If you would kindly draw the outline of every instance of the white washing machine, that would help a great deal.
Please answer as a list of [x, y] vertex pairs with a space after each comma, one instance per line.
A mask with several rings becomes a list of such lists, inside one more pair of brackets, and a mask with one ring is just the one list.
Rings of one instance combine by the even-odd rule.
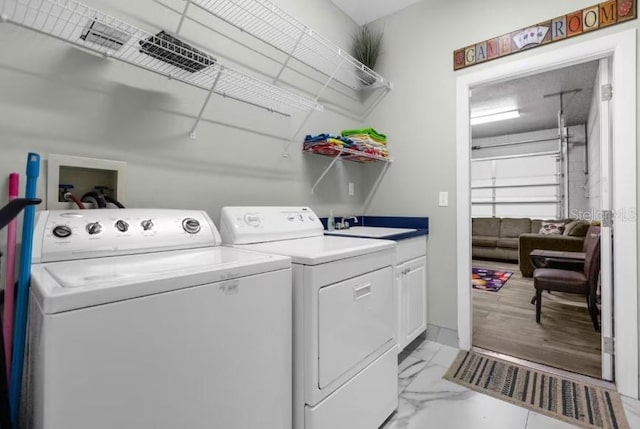
[[325, 236], [321, 222], [311, 209], [296, 207], [226, 207], [222, 209], [221, 232], [223, 243], [239, 248], [267, 253], [290, 256], [293, 262], [294, 363], [293, 398], [294, 429], [377, 429], [397, 407], [397, 353], [395, 349], [394, 327], [393, 267], [395, 259], [395, 242], [386, 240]]
[[170, 210], [106, 209], [40, 212], [35, 235], [30, 300], [26, 387], [21, 427], [40, 429], [206, 429], [291, 428], [292, 366], [291, 259], [220, 246], [220, 235], [209, 218], [203, 211]]

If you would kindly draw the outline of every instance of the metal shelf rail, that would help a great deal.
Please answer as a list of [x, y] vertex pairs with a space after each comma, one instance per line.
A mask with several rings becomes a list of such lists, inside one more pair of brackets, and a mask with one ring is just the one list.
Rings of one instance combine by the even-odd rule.
[[367, 67], [345, 51], [268, 0], [186, 0], [178, 31], [191, 4], [192, 4], [279, 50], [288, 56], [275, 80], [277, 81], [290, 59], [294, 58], [333, 79], [355, 90], [365, 87], [372, 88], [385, 87], [389, 89], [392, 85], [380, 75]]
[[[276, 85], [292, 57], [327, 76], [327, 80], [315, 95], [314, 99], [317, 104], [321, 96], [333, 80], [357, 91], [367, 88], [372, 89], [383, 88], [384, 90], [365, 113], [365, 118], [392, 86], [389, 81], [357, 60], [347, 52], [307, 26], [268, 0], [185, 0], [185, 5], [176, 29], [176, 35], [180, 32], [190, 7], [192, 4], [200, 9], [237, 28], [241, 31], [251, 35], [287, 55], [273, 81]], [[299, 140], [299, 135], [314, 111], [310, 109], [284, 148], [282, 156], [287, 157], [290, 146]]]
[[[36, 31], [124, 62], [208, 91], [207, 102], [213, 93], [287, 116], [301, 112], [324, 109], [317, 101], [297, 94], [220, 64], [214, 57], [199, 49], [194, 48], [162, 32], [154, 35], [74, 0], [0, 0], [0, 22], [10, 22]], [[195, 128], [204, 111], [205, 103], [192, 130], [192, 138], [195, 138]]]

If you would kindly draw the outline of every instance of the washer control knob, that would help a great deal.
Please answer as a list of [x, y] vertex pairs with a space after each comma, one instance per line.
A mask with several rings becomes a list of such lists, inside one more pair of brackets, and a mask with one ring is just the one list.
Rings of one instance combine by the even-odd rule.
[[259, 215], [246, 214], [244, 218], [245, 222], [249, 225], [255, 227], [259, 226], [261, 221]]
[[186, 232], [190, 234], [196, 234], [200, 231], [201, 227], [199, 221], [193, 218], [185, 218], [182, 222], [182, 226], [185, 232]]
[[310, 215], [308, 217], [310, 221], [315, 221], [316, 218], [314, 217], [316, 216]]
[[144, 231], [148, 231], [152, 229], [154, 225], [153, 221], [150, 219], [144, 219], [146, 220], [142, 220], [140, 224], [142, 227]]
[[72, 235], [72, 231], [70, 227], [65, 225], [59, 225], [54, 227], [52, 232], [55, 237], [62, 238], [66, 238]]
[[304, 222], [304, 218], [302, 214], [298, 214], [297, 216], [300, 221], [303, 222]]
[[96, 235], [101, 233], [102, 231], [102, 225], [98, 222], [91, 222], [86, 225], [86, 231], [91, 235]]
[[129, 225], [126, 221], [122, 220], [118, 220], [115, 224], [116, 229], [121, 232], [123, 233], [128, 231], [129, 227]]

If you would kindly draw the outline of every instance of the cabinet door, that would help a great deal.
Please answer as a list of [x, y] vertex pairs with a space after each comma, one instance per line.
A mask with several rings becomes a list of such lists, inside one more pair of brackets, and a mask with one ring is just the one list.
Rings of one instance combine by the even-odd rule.
[[405, 316], [404, 320], [405, 328], [405, 339], [404, 343], [407, 344], [414, 340], [416, 337], [426, 329], [426, 257], [421, 257], [404, 264], [402, 283], [401, 289], [405, 296]]

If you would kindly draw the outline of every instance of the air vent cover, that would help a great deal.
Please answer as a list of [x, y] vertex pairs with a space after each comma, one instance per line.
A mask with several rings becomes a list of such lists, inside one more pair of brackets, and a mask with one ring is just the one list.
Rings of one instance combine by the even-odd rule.
[[141, 46], [141, 52], [180, 68], [192, 72], [196, 72], [216, 63], [215, 58], [203, 52], [198, 50], [163, 31], [138, 42]]

